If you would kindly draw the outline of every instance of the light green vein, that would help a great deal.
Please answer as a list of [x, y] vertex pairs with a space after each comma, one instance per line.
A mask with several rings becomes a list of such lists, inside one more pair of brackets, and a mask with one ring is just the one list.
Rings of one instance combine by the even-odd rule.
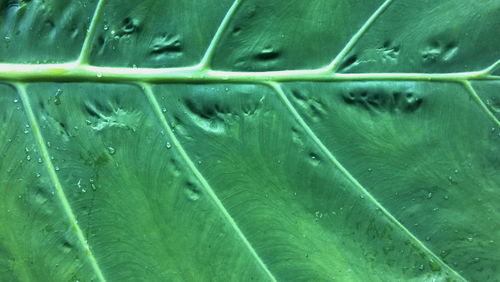
[[232, 5], [228, 10], [217, 30], [210, 43], [205, 53], [198, 66], [201, 70], [205, 70], [210, 68], [210, 64], [213, 56], [218, 45], [232, 18], [239, 6], [242, 1], [240, 0], [235, 0]]
[[273, 275], [257, 253], [246, 237], [240, 229], [235, 221], [224, 206], [208, 182], [195, 165], [182, 146], [170, 127], [166, 119], [156, 98], [153, 93], [149, 84], [139, 84], [142, 88], [154, 111], [168, 135], [172, 143], [173, 147], [175, 147], [189, 168], [198, 180], [215, 205], [220, 211], [229, 224], [235, 231], [238, 236], [254, 258], [264, 271], [269, 277], [271, 281], [277, 281]]
[[50, 178], [54, 186], [57, 197], [59, 199], [63, 209], [70, 222], [73, 229], [76, 233], [78, 239], [85, 251], [85, 254], [89, 260], [94, 271], [100, 282], [105, 282], [106, 280], [92, 252], [82, 231], [77, 222], [76, 217], [65, 194], [51, 159], [39, 126], [28, 97], [25, 86], [24, 84], [16, 84], [15, 86], [22, 101], [35, 139], [40, 149], [44, 163], [45, 164]]
[[496, 125], [496, 126], [500, 127], [500, 122], [496, 117], [490, 110], [486, 104], [484, 103], [475, 90], [469, 81], [463, 81], [463, 84], [466, 89], [470, 94], [475, 101], [479, 104], [482, 109], [488, 116]]
[[334, 60], [325, 68], [331, 72], [336, 72], [341, 62], [347, 54], [354, 46], [371, 26], [375, 21], [386, 9], [394, 0], [386, 0], [368, 19], [363, 25], [352, 37], [338, 55], [334, 59]]
[[274, 82], [265, 84], [272, 88], [278, 95], [286, 107], [304, 130], [307, 135], [313, 140], [320, 149], [328, 158], [349, 180], [354, 186], [360, 190], [362, 194], [376, 206], [382, 213], [408, 236], [419, 247], [437, 262], [438, 262], [452, 274], [456, 276], [458, 280], [467, 281], [462, 276], [447, 264], [442, 261], [436, 254], [429, 249], [414, 235], [405, 227], [387, 210], [383, 206], [371, 193], [362, 186], [359, 182], [337, 159], [333, 154], [316, 135], [301, 116], [289, 100], [279, 84]]
[[93, 17], [92, 18], [84, 40], [78, 60], [77, 59], [78, 64], [87, 64], [91, 46], [92, 40], [96, 30], [97, 29], [98, 21], [102, 13], [102, 9], [104, 5], [105, 0], [99, 0], [94, 11]]

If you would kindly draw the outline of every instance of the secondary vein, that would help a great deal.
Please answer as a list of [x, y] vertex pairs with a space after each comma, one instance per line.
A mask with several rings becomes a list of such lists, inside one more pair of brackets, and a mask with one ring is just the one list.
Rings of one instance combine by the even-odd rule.
[[105, 0], [99, 0], [97, 4], [92, 18], [84, 40], [79, 57], [77, 61], [80, 64], [87, 64], [92, 40], [94, 35], [97, 28], [98, 21], [102, 13], [102, 9], [104, 5]]
[[239, 6], [242, 1], [240, 0], [235, 0], [232, 5], [227, 12], [218, 28], [209, 45], [204, 55], [199, 64], [200, 69], [209, 69], [211, 61], [217, 47], [223, 35], [226, 30], [229, 23]]
[[442, 260], [433, 252], [429, 249], [414, 235], [395, 218], [376, 198], [363, 186], [360, 183], [337, 159], [333, 154], [323, 143], [312, 130], [298, 112], [288, 98], [278, 83], [268, 83], [267, 85], [275, 91], [284, 104], [309, 137], [313, 140], [320, 149], [328, 158], [347, 178], [350, 182], [364, 194], [366, 198], [372, 202], [383, 214], [413, 240], [417, 246], [418, 246], [432, 257], [433, 259], [441, 264], [460, 280], [465, 281], [467, 280]]
[[375, 21], [386, 9], [394, 0], [386, 0], [367, 20], [359, 30], [352, 37], [341, 51], [334, 59], [334, 60], [325, 68], [331, 72], [336, 72], [339, 65], [344, 58], [347, 54], [354, 46], [360, 39], [364, 34], [372, 25]]
[[208, 182], [198, 169], [186, 152], [172, 130], [163, 114], [160, 106], [149, 84], [142, 83], [141, 86], [155, 113], [168, 135], [172, 143], [173, 147], [175, 147], [183, 159], [186, 163], [188, 167], [198, 180], [215, 205], [220, 211], [229, 224], [240, 238], [257, 262], [268, 276], [271, 281], [277, 281], [274, 276], [267, 267], [236, 223], [235, 221], [224, 206]]
[[15, 87], [22, 101], [34, 136], [42, 155], [42, 158], [46, 167], [50, 178], [54, 186], [55, 191], [58, 198], [59, 199], [64, 211], [70, 222], [73, 229], [76, 233], [78, 240], [82, 246], [99, 281], [105, 282], [106, 280], [99, 266], [77, 221], [76, 217], [64, 192], [64, 190], [55, 170], [54, 166], [50, 158], [48, 150], [36, 118], [30, 103], [30, 101], [26, 91], [25, 85], [21, 84], [16, 84]]
[[463, 81], [463, 84], [466, 89], [470, 94], [474, 100], [478, 103], [481, 108], [487, 115], [496, 125], [496, 126], [500, 127], [500, 122], [497, 118], [490, 110], [477, 93], [469, 81]]

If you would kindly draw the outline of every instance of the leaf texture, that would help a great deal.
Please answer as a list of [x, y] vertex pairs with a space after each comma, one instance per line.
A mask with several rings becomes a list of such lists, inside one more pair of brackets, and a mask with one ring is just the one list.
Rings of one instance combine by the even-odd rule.
[[81, 1], [0, 1], [0, 179], [0, 281], [499, 281], [500, 249], [500, 104], [499, 86], [500, 42], [496, 33], [500, 12], [498, 0], [476, 3], [460, 0], [426, 1], [393, 0], [335, 1], [328, 0], [168, 1], [148, 0], [135, 3], [117, 0]]

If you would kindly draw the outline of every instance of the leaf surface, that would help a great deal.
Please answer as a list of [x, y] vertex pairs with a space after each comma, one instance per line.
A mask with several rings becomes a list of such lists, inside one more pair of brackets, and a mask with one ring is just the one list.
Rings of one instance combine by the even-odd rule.
[[460, 281], [498, 281], [500, 260], [500, 146], [499, 43], [495, 34], [500, 2], [495, 0], [479, 4], [460, 0], [432, 1], [219, 1], [139, 1], [92, 1], [1, 1], [0, 83], [0, 279], [7, 281]]

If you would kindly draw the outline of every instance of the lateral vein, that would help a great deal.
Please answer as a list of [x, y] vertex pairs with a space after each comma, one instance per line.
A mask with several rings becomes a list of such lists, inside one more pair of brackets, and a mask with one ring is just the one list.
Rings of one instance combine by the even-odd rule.
[[217, 30], [210, 43], [204, 55], [199, 64], [199, 68], [203, 70], [209, 68], [213, 56], [217, 47], [233, 16], [236, 12], [238, 8], [242, 1], [240, 0], [235, 0], [232, 5], [228, 10]]
[[488, 107], [482, 100], [473, 87], [469, 81], [463, 81], [463, 85], [472, 97], [479, 105], [481, 108], [487, 115], [495, 124], [496, 126], [500, 127], [500, 122], [497, 118], [491, 111]]
[[157, 117], [166, 131], [172, 143], [173, 147], [175, 147], [189, 168], [201, 184], [205, 191], [230, 225], [235, 231], [260, 266], [269, 277], [271, 281], [277, 281], [273, 274], [270, 271], [262, 260], [246, 237], [240, 229], [235, 221], [224, 206], [208, 182], [198, 169], [186, 152], [172, 130], [163, 114], [159, 104], [149, 84], [142, 83], [139, 84], [142, 88], [154, 111]]
[[371, 26], [376, 20], [386, 9], [394, 0], [386, 0], [367, 20], [359, 30], [352, 37], [341, 51], [334, 59], [326, 68], [328, 70], [333, 73], [336, 72], [339, 65], [344, 58], [347, 54], [354, 46]]
[[88, 58], [93, 37], [97, 28], [98, 21], [102, 13], [102, 9], [104, 5], [105, 0], [99, 0], [94, 11], [93, 17], [92, 18], [83, 43], [79, 57], [77, 61], [80, 65], [89, 63], [88, 62]]
[[104, 282], [106, 281], [102, 272], [79, 225], [78, 224], [76, 217], [64, 192], [62, 185], [57, 175], [56, 171], [52, 162], [38, 123], [30, 103], [26, 90], [25, 85], [21, 84], [15, 84], [15, 87], [24, 105], [29, 123], [36, 141], [40, 149], [44, 163], [45, 164], [50, 178], [54, 186], [56, 194], [62, 205], [64, 211], [76, 233], [77, 237], [83, 248], [99, 281]]
[[459, 279], [463, 281], [467, 280], [442, 260], [433, 252], [429, 249], [414, 235], [395, 218], [365, 187], [361, 185], [359, 181], [342, 165], [328, 148], [323, 143], [312, 130], [295, 108], [287, 97], [280, 85], [280, 84], [272, 82], [266, 84], [274, 90], [287, 108], [306, 133], [317, 145], [328, 158], [349, 180], [357, 188], [364, 194], [366, 198], [373, 202], [376, 207], [390, 220], [414, 241], [417, 246], [418, 246], [432, 257], [436, 261], [440, 263]]

